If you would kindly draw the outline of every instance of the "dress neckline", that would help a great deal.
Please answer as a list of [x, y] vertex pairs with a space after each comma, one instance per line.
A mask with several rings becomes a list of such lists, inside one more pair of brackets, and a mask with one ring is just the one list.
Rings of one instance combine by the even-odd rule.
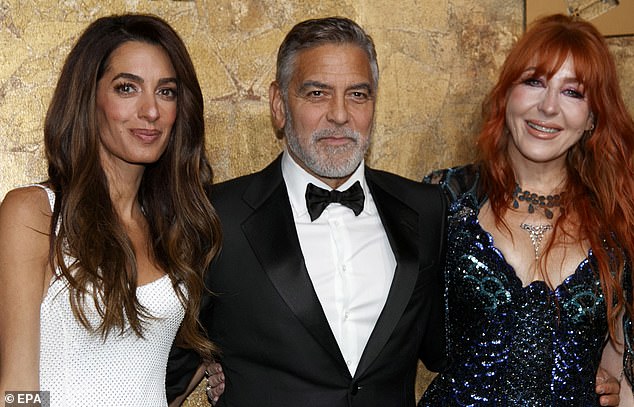
[[592, 250], [589, 249], [586, 256], [576, 267], [573, 273], [572, 273], [562, 280], [556, 287], [552, 288], [543, 280], [534, 280], [524, 286], [513, 266], [508, 263], [504, 255], [504, 253], [495, 246], [495, 240], [491, 233], [484, 229], [480, 223], [478, 217], [478, 211], [473, 211], [474, 224], [487, 238], [489, 246], [500, 259], [504, 266], [504, 270], [511, 282], [514, 281], [514, 284], [520, 287], [522, 291], [530, 291], [537, 287], [540, 287], [552, 294], [560, 291], [579, 275], [581, 271], [582, 271], [592, 255]]
[[141, 289], [145, 289], [145, 288], [153, 285], [156, 284], [162, 280], [168, 278], [168, 274], [164, 274], [164, 275], [151, 281], [141, 285], [137, 285], [137, 291]]

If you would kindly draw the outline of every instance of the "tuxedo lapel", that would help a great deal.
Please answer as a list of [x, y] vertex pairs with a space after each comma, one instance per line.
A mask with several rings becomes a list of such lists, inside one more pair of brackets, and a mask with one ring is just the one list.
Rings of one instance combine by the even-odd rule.
[[366, 178], [397, 263], [393, 279], [386, 302], [369, 339], [358, 366], [355, 377], [359, 377], [373, 362], [384, 347], [405, 310], [409, 302], [417, 280], [419, 268], [418, 245], [419, 241], [418, 224], [418, 213], [391, 194], [383, 187], [373, 181], [372, 172], [368, 169], [366, 173]]
[[329, 354], [345, 369], [345, 362], [318, 299], [307, 271], [298, 238], [287, 191], [281, 172], [280, 157], [256, 176], [244, 196], [245, 201], [253, 208], [253, 213], [242, 225], [242, 229], [255, 255], [278, 293], [304, 326]]

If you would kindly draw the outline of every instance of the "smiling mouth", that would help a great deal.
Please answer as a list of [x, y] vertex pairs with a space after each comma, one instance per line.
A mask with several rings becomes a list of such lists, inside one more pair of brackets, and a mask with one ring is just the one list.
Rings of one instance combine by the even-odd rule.
[[160, 135], [161, 132], [159, 130], [143, 129], [133, 129], [132, 131], [136, 134], [144, 136], [155, 136]]
[[158, 140], [161, 134], [161, 132], [157, 130], [137, 129], [136, 130], [132, 130], [132, 134], [142, 141], [144, 143], [152, 143], [156, 140]]
[[562, 129], [557, 128], [547, 127], [545, 127], [529, 121], [527, 121], [527, 125], [532, 128], [538, 131], [546, 133], [553, 134], [558, 132]]

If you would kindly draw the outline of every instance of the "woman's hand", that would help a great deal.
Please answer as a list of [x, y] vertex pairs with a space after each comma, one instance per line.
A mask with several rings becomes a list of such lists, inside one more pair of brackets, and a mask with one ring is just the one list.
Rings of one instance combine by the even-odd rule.
[[616, 377], [611, 376], [609, 372], [603, 368], [599, 367], [596, 378], [596, 393], [600, 395], [600, 406], [619, 406], [620, 400], [620, 384]]

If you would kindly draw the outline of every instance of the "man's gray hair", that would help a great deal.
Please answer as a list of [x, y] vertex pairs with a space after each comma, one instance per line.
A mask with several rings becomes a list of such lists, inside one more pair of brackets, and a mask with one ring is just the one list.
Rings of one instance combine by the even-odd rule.
[[327, 17], [329, 18], [312, 19], [306, 20], [295, 25], [286, 36], [279, 48], [277, 56], [277, 64], [276, 79], [285, 100], [288, 95], [288, 88], [294, 71], [297, 54], [302, 50], [308, 49], [328, 44], [349, 44], [359, 46], [367, 55], [370, 63], [374, 92], [378, 89], [379, 72], [375, 48], [372, 38], [356, 23], [348, 18], [340, 17]]

